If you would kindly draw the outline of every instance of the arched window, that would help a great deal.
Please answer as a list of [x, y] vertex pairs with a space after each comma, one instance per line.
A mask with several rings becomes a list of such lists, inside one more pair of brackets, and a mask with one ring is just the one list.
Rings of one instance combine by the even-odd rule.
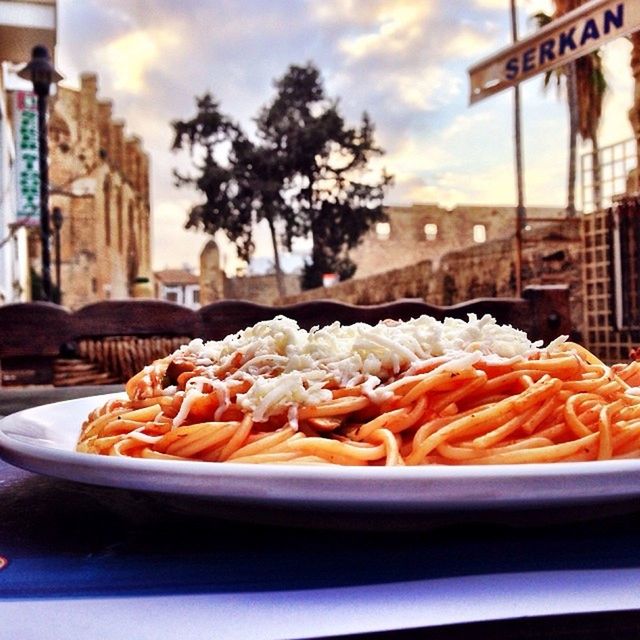
[[391, 226], [389, 222], [378, 222], [375, 226], [375, 231], [378, 239], [383, 240], [387, 240], [390, 238], [391, 230]]
[[425, 238], [429, 241], [433, 241], [437, 239], [438, 232], [438, 228], [437, 224], [433, 223], [425, 223], [424, 228]]
[[121, 254], [123, 251], [123, 247], [124, 221], [123, 202], [122, 189], [121, 186], [118, 190], [116, 201], [117, 215], [117, 223], [118, 227], [117, 231], [118, 243], [118, 250]]
[[482, 243], [486, 242], [487, 238], [486, 227], [482, 224], [475, 224], [473, 227], [473, 239], [475, 243]]
[[103, 188], [104, 202], [104, 224], [106, 245], [110, 247], [111, 241], [111, 182], [109, 176], [105, 180]]

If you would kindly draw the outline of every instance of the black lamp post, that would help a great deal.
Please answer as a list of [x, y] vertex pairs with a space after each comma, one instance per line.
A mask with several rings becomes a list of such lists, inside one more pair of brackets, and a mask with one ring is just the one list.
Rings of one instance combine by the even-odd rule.
[[48, 50], [45, 46], [37, 45], [32, 50], [32, 60], [17, 74], [21, 78], [32, 81], [34, 93], [37, 97], [39, 149], [40, 195], [40, 224], [42, 267], [42, 291], [45, 301], [51, 301], [51, 263], [50, 240], [49, 198], [48, 157], [47, 114], [47, 102], [51, 84], [59, 82], [63, 76], [56, 71], [51, 61]]
[[55, 271], [56, 275], [57, 299], [54, 301], [61, 305], [62, 299], [61, 276], [61, 238], [60, 233], [63, 222], [63, 215], [60, 207], [53, 207], [52, 212], [52, 219], [54, 231]]

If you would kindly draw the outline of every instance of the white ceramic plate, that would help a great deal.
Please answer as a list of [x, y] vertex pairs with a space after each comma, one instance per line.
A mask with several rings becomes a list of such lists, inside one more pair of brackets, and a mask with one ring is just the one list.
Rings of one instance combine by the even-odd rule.
[[189, 461], [172, 461], [109, 457], [75, 452], [74, 448], [81, 424], [90, 411], [116, 395], [103, 395], [40, 406], [11, 415], [0, 421], [0, 457], [13, 465], [45, 475], [97, 485], [192, 497], [227, 505], [264, 507], [320, 513], [329, 511], [346, 513], [435, 514], [446, 512], [529, 509], [630, 501], [640, 497], [640, 460], [520, 465], [450, 467], [339, 467], [223, 464]]

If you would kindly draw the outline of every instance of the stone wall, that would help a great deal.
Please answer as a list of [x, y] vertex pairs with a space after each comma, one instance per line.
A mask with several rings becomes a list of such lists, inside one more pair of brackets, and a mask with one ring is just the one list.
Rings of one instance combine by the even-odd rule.
[[[433, 293], [433, 301], [437, 304], [447, 305], [478, 297], [509, 297], [515, 295], [515, 266], [516, 244], [512, 238], [492, 242], [447, 254], [441, 261], [436, 280], [437, 289]], [[582, 260], [581, 219], [576, 218], [545, 226], [525, 234], [522, 249], [522, 286], [542, 284], [569, 284], [570, 292], [572, 325], [576, 331], [581, 331], [583, 322], [582, 291]]]
[[[443, 256], [453, 251], [457, 251], [496, 240], [507, 239], [513, 236], [515, 223], [515, 208], [506, 206], [459, 205], [453, 209], [446, 209], [435, 204], [415, 204], [407, 207], [392, 206], [384, 207], [388, 218], [388, 227], [374, 228], [366, 234], [359, 246], [351, 252], [351, 256], [358, 266], [355, 277], [363, 278], [392, 269], [403, 267], [429, 260], [437, 268]], [[527, 207], [527, 217], [535, 226], [535, 219], [562, 219], [566, 213], [559, 207]], [[481, 235], [474, 236], [474, 227], [479, 227], [476, 233], [484, 235], [485, 242], [479, 242]], [[379, 233], [383, 230], [389, 234]]]
[[281, 301], [284, 305], [317, 299], [325, 299], [329, 298], [360, 305], [377, 304], [403, 298], [421, 298], [431, 302], [431, 294], [434, 283], [434, 274], [431, 261], [426, 260], [410, 266], [372, 275], [367, 278], [353, 279], [338, 283], [328, 288], [320, 288], [304, 291], [292, 296], [288, 296]]
[[[331, 298], [355, 304], [375, 304], [410, 297], [418, 297], [432, 304], [449, 305], [480, 297], [513, 297], [515, 293], [515, 266], [516, 244], [512, 238], [494, 240], [445, 254], [441, 259], [437, 269], [427, 260], [367, 277], [339, 283], [330, 288], [319, 288], [284, 298], [282, 302], [286, 304], [316, 299]], [[525, 234], [522, 253], [522, 286], [538, 284], [570, 284], [573, 329], [579, 332], [582, 328], [582, 300], [580, 219], [576, 218], [538, 228]]]
[[[225, 278], [224, 283], [224, 299], [235, 299], [248, 300], [256, 303], [268, 305], [276, 304], [278, 299], [278, 291], [276, 277], [274, 273], [269, 275], [251, 276], [232, 278]], [[296, 295], [300, 290], [299, 276], [292, 274], [284, 274], [283, 279], [284, 288], [288, 295]]]

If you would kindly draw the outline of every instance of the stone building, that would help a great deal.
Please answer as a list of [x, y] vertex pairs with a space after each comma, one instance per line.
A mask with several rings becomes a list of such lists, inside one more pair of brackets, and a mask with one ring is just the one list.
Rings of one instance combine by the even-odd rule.
[[[392, 206], [385, 208], [389, 221], [379, 224], [366, 235], [362, 242], [351, 254], [358, 267], [353, 280], [367, 279], [373, 276], [429, 263], [430, 267], [423, 275], [430, 283], [430, 292], [448, 304], [479, 295], [496, 295], [484, 281], [488, 278], [491, 283], [491, 274], [478, 278], [478, 269], [472, 265], [482, 263], [482, 256], [493, 255], [495, 246], [510, 245], [515, 226], [515, 208], [503, 206], [460, 205], [454, 209], [446, 209], [427, 202], [406, 207]], [[227, 278], [219, 267], [220, 258], [216, 242], [210, 241], [201, 254], [201, 297], [203, 304], [225, 298], [246, 299], [271, 305], [279, 300], [275, 275]], [[532, 207], [527, 209], [528, 224], [524, 232], [525, 243], [539, 239], [541, 230], [565, 219], [565, 211], [560, 207]], [[437, 269], [448, 256], [447, 269], [451, 269], [452, 256], [460, 254], [456, 258], [465, 269], [469, 266], [471, 271], [458, 274], [459, 282], [453, 286], [443, 270]], [[425, 294], [424, 286], [414, 284], [423, 277], [410, 276], [412, 284], [406, 287], [397, 285], [396, 297], [408, 297]], [[376, 292], [343, 282], [341, 289], [359, 291], [360, 303], [386, 296], [390, 292]], [[286, 298], [295, 297], [300, 293], [299, 275], [287, 274], [285, 278]], [[507, 273], [502, 288], [514, 287]], [[442, 272], [441, 282], [437, 285], [432, 276], [437, 272]], [[556, 250], [556, 245], [564, 241], [564, 237], [556, 243], [551, 242], [552, 252]], [[478, 256], [469, 263], [462, 256]], [[490, 262], [485, 265], [490, 271], [495, 265]], [[543, 266], [539, 265], [533, 270], [538, 273]], [[507, 261], [507, 272], [511, 268], [511, 262]]]
[[57, 0], [3, 0], [0, 4], [0, 304], [27, 301], [30, 295], [28, 240], [18, 189], [20, 165], [20, 142], [16, 134], [17, 125], [12, 115], [15, 93], [17, 89], [31, 90], [31, 83], [18, 78], [17, 73], [31, 57], [32, 48], [36, 45], [45, 45], [54, 58], [57, 39]]
[[[415, 264], [420, 261], [429, 260], [436, 266], [445, 254], [496, 240], [506, 239], [513, 235], [516, 221], [514, 207], [502, 206], [460, 205], [452, 209], [446, 209], [432, 203], [385, 207], [389, 222], [379, 223], [366, 235], [363, 241], [351, 254], [357, 265], [356, 278], [363, 278], [374, 274]], [[526, 212], [529, 225], [524, 234], [534, 233], [538, 223], [564, 219], [566, 213], [562, 207], [529, 207]]]
[[[82, 74], [79, 91], [61, 86], [51, 101], [49, 132], [51, 207], [59, 207], [64, 218], [61, 233], [61, 278], [62, 302], [65, 306], [73, 308], [104, 299], [129, 297], [135, 278], [151, 276], [151, 266], [149, 178], [149, 159], [138, 137], [125, 134], [125, 122], [113, 118], [113, 106], [110, 101], [98, 99], [97, 75]], [[37, 250], [37, 243], [33, 242], [33, 256]]]
[[[289, 304], [317, 299], [330, 298], [354, 304], [378, 304], [404, 298], [419, 298], [435, 305], [449, 306], [475, 298], [494, 297], [513, 297], [515, 293], [515, 243], [513, 235], [507, 238], [499, 238], [447, 253], [441, 257], [437, 266], [429, 259], [416, 261], [412, 264], [340, 283], [330, 288], [319, 288], [288, 296], [283, 302]], [[583, 331], [583, 310], [581, 218], [573, 218], [564, 221], [542, 225], [529, 231], [529, 237], [522, 247], [522, 285], [559, 284], [569, 285], [573, 329], [576, 335]]]
[[196, 309], [200, 307], [200, 283], [198, 275], [189, 269], [165, 269], [154, 273], [155, 281], [156, 285], [155, 290], [155, 297], [162, 300], [165, 300]]

